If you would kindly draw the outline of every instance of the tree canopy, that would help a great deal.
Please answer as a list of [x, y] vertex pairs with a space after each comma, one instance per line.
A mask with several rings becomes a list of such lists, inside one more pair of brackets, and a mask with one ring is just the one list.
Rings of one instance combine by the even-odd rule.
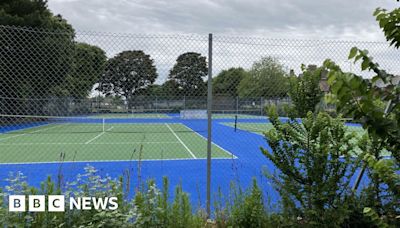
[[177, 58], [176, 63], [170, 72], [169, 76], [169, 80], [175, 81], [178, 86], [180, 95], [190, 96], [194, 96], [205, 95], [207, 87], [206, 83], [204, 82], [204, 78], [207, 76], [208, 72], [206, 57], [202, 56], [198, 53], [190, 52], [182, 54]]
[[99, 85], [97, 89], [107, 95], [111, 95], [113, 94], [122, 96], [128, 101], [128, 108], [132, 108], [132, 100], [136, 94], [140, 94], [150, 85], [154, 83], [157, 77], [156, 66], [155, 68], [154, 61], [146, 54], [140, 50], [135, 50], [133, 51], [124, 51], [118, 54], [114, 57], [108, 60], [104, 73], [99, 81]]
[[92, 89], [94, 85], [100, 78], [103, 73], [107, 59], [104, 51], [98, 47], [94, 46], [84, 43], [76, 43], [73, 61], [73, 69], [71, 73], [67, 76], [65, 85], [63, 89], [65, 90], [67, 96], [77, 99], [83, 99], [87, 97]]
[[237, 97], [238, 95], [238, 87], [240, 83], [246, 75], [248, 73], [242, 68], [229, 68], [231, 69], [221, 71], [217, 76], [213, 78], [213, 93], [216, 95], [223, 95], [233, 97]]
[[283, 65], [279, 63], [279, 61], [271, 57], [265, 57], [259, 61], [254, 63], [249, 72], [243, 79], [240, 83], [238, 87], [238, 93], [240, 97], [255, 97], [274, 98], [285, 97], [289, 90], [289, 81], [288, 75]]
[[[71, 26], [60, 15], [54, 16], [47, 7], [47, 1], [39, 0], [35, 1], [25, 0], [5, 0], [0, 3], [0, 25], [29, 26], [29, 29], [22, 29], [6, 27], [1, 27], [0, 46], [0, 96], [15, 99], [3, 101], [5, 112], [11, 114], [34, 114], [42, 114], [43, 101], [39, 101], [39, 99], [47, 98], [55, 93], [65, 82], [66, 77], [71, 73], [72, 68], [74, 44], [74, 31]], [[29, 98], [30, 102], [24, 102]]]

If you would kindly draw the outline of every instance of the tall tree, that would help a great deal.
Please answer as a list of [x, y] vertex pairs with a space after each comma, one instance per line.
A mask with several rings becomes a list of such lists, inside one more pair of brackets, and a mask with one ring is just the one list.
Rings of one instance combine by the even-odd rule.
[[83, 43], [76, 43], [75, 48], [72, 70], [71, 74], [67, 76], [66, 82], [63, 87], [66, 91], [66, 95], [71, 97], [75, 99], [83, 99], [87, 97], [92, 89], [94, 85], [100, 78], [103, 73], [107, 59], [104, 51], [98, 47]]
[[101, 91], [107, 95], [111, 95], [113, 94], [123, 96], [128, 103], [128, 107], [130, 110], [133, 106], [133, 100], [136, 95], [140, 94], [150, 85], [154, 83], [157, 77], [156, 66], [155, 68], [154, 61], [146, 54], [140, 50], [136, 50], [134, 51], [123, 51], [116, 56], [108, 60], [103, 76], [100, 79], [97, 90]]
[[[71, 26], [59, 15], [54, 16], [47, 7], [47, 1], [41, 0], [5, 0], [0, 2], [0, 24], [3, 25], [0, 29], [0, 85], [1, 109], [3, 113], [12, 114], [42, 114], [46, 99], [54, 93], [54, 89], [57, 88], [65, 83], [66, 76], [71, 72], [74, 44], [73, 40], [74, 36], [74, 32]], [[6, 27], [9, 25], [30, 27], [24, 29], [12, 27]]]
[[238, 95], [238, 87], [240, 83], [246, 75], [248, 73], [242, 68], [231, 68], [227, 70], [224, 70], [218, 74], [214, 79], [213, 77], [213, 93], [217, 95], [223, 95], [233, 97], [237, 97]]
[[178, 86], [181, 95], [190, 96], [194, 96], [205, 95], [206, 90], [207, 86], [203, 79], [207, 76], [207, 72], [208, 70], [207, 66], [206, 57], [201, 56], [201, 54], [192, 52], [188, 52], [181, 55], [177, 58], [176, 63], [170, 72], [169, 77], [170, 80], [175, 81]]
[[279, 61], [271, 57], [265, 57], [259, 61], [254, 63], [248, 74], [243, 78], [238, 87], [238, 92], [240, 97], [253, 97], [276, 98], [283, 97], [287, 96], [289, 90], [289, 86], [288, 75], [283, 66]]

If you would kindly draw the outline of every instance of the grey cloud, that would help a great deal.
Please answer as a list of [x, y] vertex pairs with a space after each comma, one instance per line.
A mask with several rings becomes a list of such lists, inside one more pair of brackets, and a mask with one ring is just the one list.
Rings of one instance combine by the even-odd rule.
[[86, 0], [82, 1], [74, 0], [50, 0], [49, 5], [53, 12], [64, 16], [76, 29], [115, 32], [144, 33], [190, 33], [205, 34], [211, 32], [218, 34], [229, 34], [251, 36], [257, 35], [273, 37], [286, 37], [291, 36], [303, 38], [336, 38], [382, 40], [382, 35], [372, 15], [373, 10], [378, 6], [392, 8], [398, 3], [394, 1], [358, 0], [254, 0], [174, 0], [169, 1], [157, 0], [136, 0], [132, 1], [122, 0]]

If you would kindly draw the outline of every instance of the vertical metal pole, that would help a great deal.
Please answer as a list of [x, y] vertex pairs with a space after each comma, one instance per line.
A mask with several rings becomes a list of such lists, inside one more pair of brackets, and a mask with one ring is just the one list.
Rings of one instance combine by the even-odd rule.
[[156, 111], [155, 109], [156, 113], [158, 113], [158, 107], [157, 106], [158, 102], [158, 98], [156, 95], [155, 102], [155, 107]]
[[207, 200], [206, 204], [207, 210], [207, 217], [210, 218], [211, 212], [210, 200], [211, 198], [211, 145], [212, 136], [211, 138], [212, 122], [212, 35], [210, 32], [209, 36], [208, 51], [208, 84], [207, 105], [208, 124], [207, 129], [208, 129], [207, 140]]
[[264, 115], [263, 114], [263, 97], [261, 97], [260, 100], [260, 116]]

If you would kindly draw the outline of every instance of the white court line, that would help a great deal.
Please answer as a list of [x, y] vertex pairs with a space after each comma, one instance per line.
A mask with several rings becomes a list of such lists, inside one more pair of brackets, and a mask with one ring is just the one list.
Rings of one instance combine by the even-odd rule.
[[111, 127], [105, 131], [99, 134], [93, 138], [84, 143], [84, 144], [88, 144], [92, 142], [100, 137], [105, 134], [105, 133], [115, 127], [112, 127], [114, 126]]
[[[234, 156], [232, 157], [236, 159], [239, 158], [227, 150], [223, 148], [217, 144], [213, 142], [212, 143], [212, 144], [224, 151], [224, 152], [230, 154], [228, 155]], [[197, 132], [183, 124], [182, 125], [196, 134], [202, 138], [206, 140], [208, 139]], [[211, 158], [214, 159], [216, 158]]]
[[[14, 138], [26, 135], [39, 132], [44, 131], [58, 127], [64, 126], [66, 125], [57, 125], [57, 126], [46, 128], [37, 130], [29, 133], [25, 133], [12, 136], [3, 138], [0, 138], [0, 142], [1, 141], [8, 139]], [[45, 125], [43, 126], [47, 126], [49, 125]]]
[[[33, 145], [31, 146], [38, 145], [88, 145], [84, 143], [0, 143], [0, 146], [22, 146]], [[180, 142], [155, 142], [152, 141], [148, 142], [128, 142], [110, 143], [90, 143], [90, 145], [124, 145], [143, 144], [180, 144]]]
[[169, 125], [170, 124], [165, 123], [165, 124], [168, 128], [178, 140], [186, 149], [194, 159], [198, 159], [197, 158], [193, 153], [184, 143], [177, 135]]

